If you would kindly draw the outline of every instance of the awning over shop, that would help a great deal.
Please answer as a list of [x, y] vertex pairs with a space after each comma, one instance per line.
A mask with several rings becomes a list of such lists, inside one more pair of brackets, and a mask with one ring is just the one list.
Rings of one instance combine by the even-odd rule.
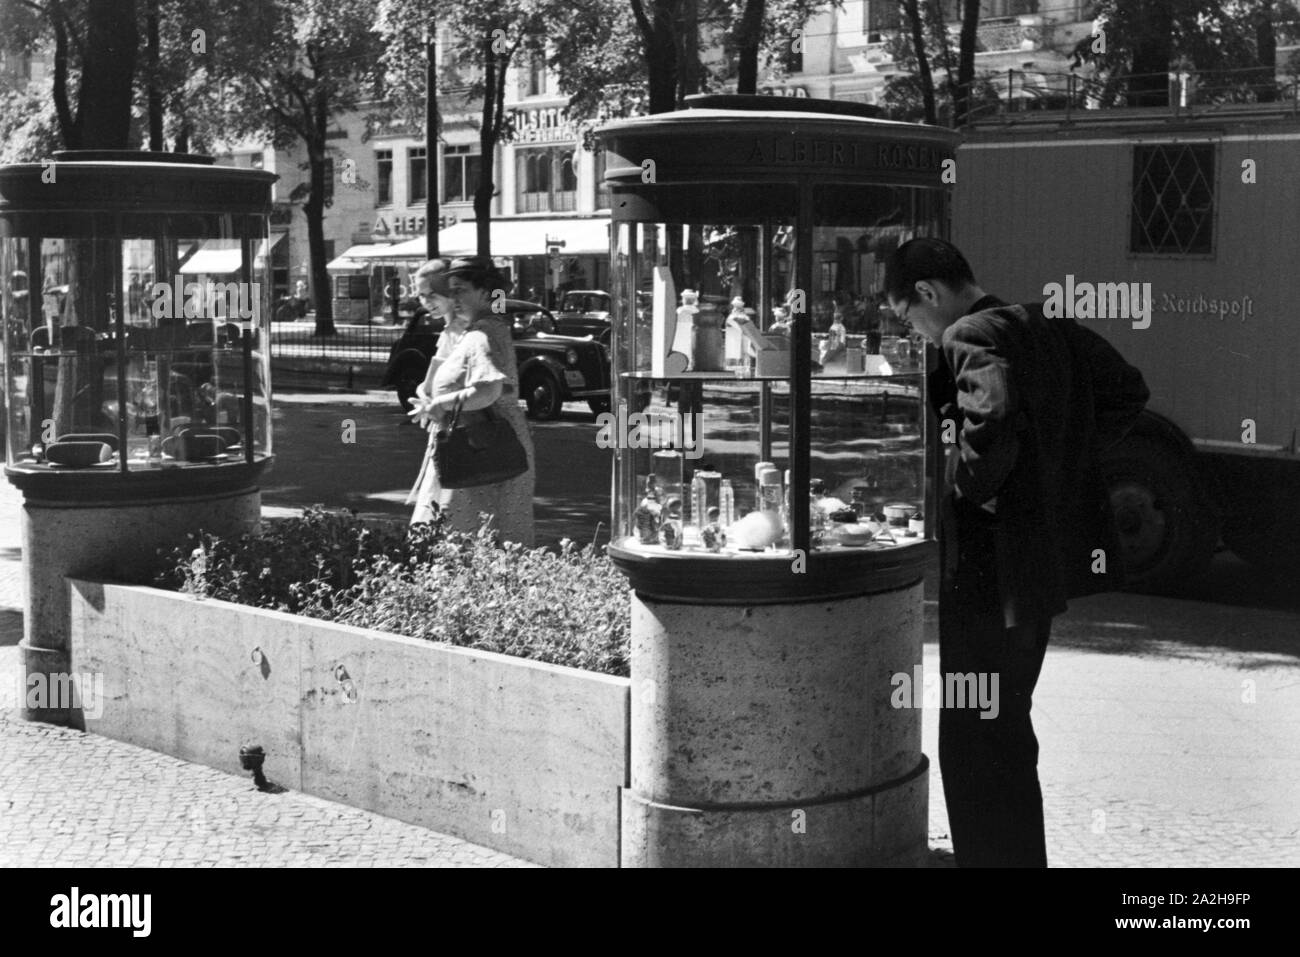
[[238, 272], [241, 265], [241, 253], [239, 239], [211, 239], [203, 242], [202, 246], [178, 269], [181, 274], [198, 274], [221, 275]]
[[382, 258], [384, 253], [393, 248], [390, 244], [362, 244], [350, 247], [341, 255], [330, 261], [325, 268], [330, 272], [348, 272], [367, 267], [373, 259]]
[[[586, 219], [575, 218], [555, 219], [517, 219], [495, 220], [490, 225], [492, 256], [497, 257], [540, 256], [546, 254], [547, 239], [564, 241], [562, 252], [566, 255], [588, 255], [609, 253], [609, 220], [603, 217]], [[442, 257], [470, 255], [477, 253], [477, 227], [474, 221], [463, 221], [439, 232], [439, 249]], [[390, 246], [375, 258], [395, 260], [423, 259], [427, 248], [425, 236]]]
[[[210, 239], [204, 241], [201, 246], [180, 268], [180, 273], [190, 275], [200, 274], [215, 275], [226, 275], [239, 272], [241, 264], [240, 240], [236, 239]], [[255, 255], [254, 269], [262, 266], [270, 250], [284, 238], [285, 233], [278, 233], [260, 242]]]

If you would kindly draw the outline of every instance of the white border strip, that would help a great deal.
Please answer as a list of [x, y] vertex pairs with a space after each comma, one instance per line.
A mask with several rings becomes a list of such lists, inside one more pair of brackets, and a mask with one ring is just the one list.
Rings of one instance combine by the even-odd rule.
[[965, 142], [959, 144], [958, 149], [981, 150], [1022, 148], [1028, 145], [1039, 147], [1064, 147], [1130, 145], [1134, 144], [1246, 142], [1300, 140], [1300, 133], [1292, 134], [1231, 135], [1219, 136], [1200, 134], [1193, 136], [1180, 137], [1165, 133], [1157, 133], [1146, 135], [1136, 133], [1130, 138], [1118, 138], [1062, 140], [1049, 140], [1027, 137], [993, 143]]

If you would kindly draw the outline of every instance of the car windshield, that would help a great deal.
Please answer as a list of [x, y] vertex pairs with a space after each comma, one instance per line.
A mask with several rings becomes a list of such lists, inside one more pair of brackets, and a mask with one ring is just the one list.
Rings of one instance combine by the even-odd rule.
[[563, 310], [571, 312], [593, 312], [608, 311], [608, 298], [605, 294], [585, 293], [568, 293], [564, 301]]

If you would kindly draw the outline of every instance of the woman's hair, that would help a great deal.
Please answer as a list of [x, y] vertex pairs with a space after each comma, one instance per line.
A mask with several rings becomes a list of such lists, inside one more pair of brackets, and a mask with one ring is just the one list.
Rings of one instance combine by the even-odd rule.
[[450, 293], [448, 281], [447, 261], [440, 259], [433, 259], [428, 261], [417, 270], [414, 277], [414, 282], [418, 285], [422, 280], [429, 285], [431, 294], [449, 297]]
[[490, 257], [480, 256], [458, 257], [452, 260], [446, 274], [448, 278], [455, 276], [463, 278], [476, 288], [484, 291], [507, 290], [509, 285], [495, 266]]

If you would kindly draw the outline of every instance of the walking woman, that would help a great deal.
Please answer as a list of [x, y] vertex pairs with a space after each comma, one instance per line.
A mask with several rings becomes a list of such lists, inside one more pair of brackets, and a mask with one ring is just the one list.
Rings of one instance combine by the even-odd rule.
[[[435, 509], [445, 514], [451, 526], [464, 531], [478, 530], [480, 512], [489, 514], [501, 540], [532, 546], [534, 542], [533, 496], [535, 459], [530, 429], [518, 402], [518, 377], [509, 316], [492, 312], [494, 293], [506, 286], [488, 257], [473, 256], [454, 260], [444, 269], [439, 261], [428, 262], [417, 274], [417, 291], [431, 311], [442, 306], [438, 298], [449, 295], [454, 313], [439, 341], [438, 352], [414, 401], [412, 420], [429, 428], [431, 436], [422, 470], [407, 504], [415, 504], [411, 524], [432, 519]], [[434, 434], [459, 400], [466, 412], [489, 407], [511, 425], [528, 455], [529, 469], [519, 477], [498, 484], [458, 489], [442, 489], [432, 457]]]

